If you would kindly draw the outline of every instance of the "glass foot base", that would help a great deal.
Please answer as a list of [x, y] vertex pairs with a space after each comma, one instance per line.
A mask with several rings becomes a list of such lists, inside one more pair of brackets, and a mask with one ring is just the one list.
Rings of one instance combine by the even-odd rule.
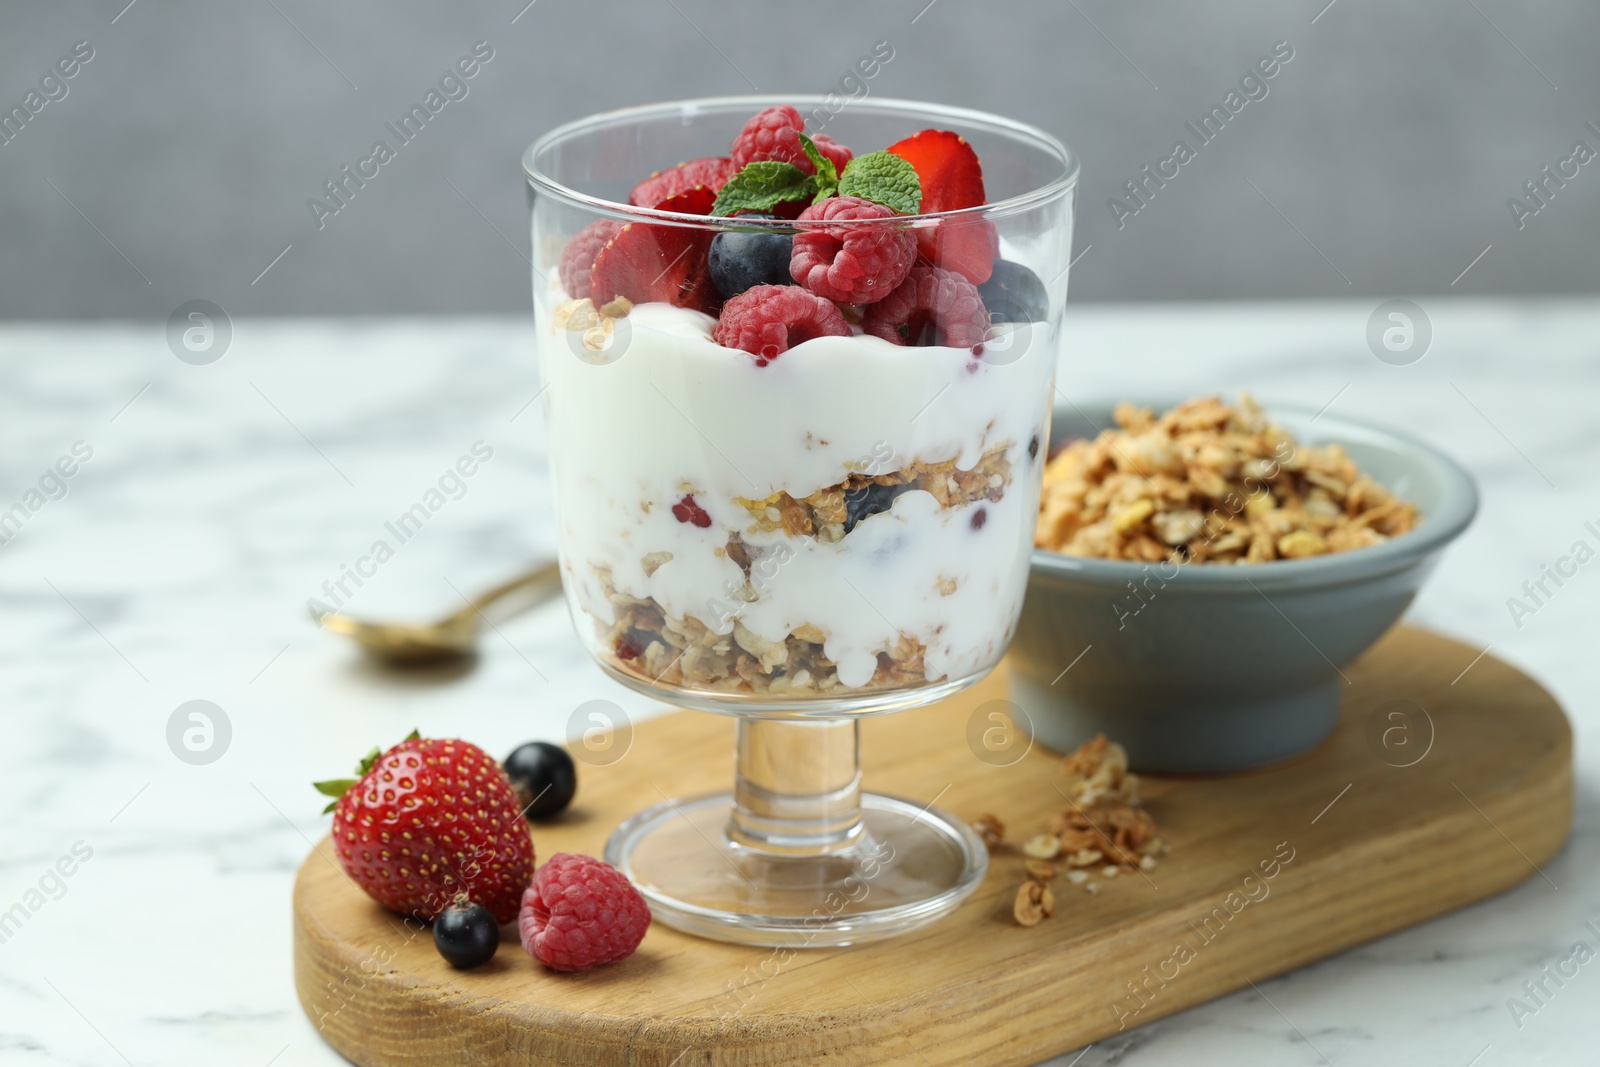
[[862, 794], [860, 832], [846, 847], [825, 855], [777, 856], [732, 842], [727, 834], [733, 797], [723, 794], [661, 803], [622, 823], [606, 843], [605, 860], [622, 871], [647, 899], [656, 920], [686, 932], [719, 941], [798, 948], [850, 945], [892, 937], [927, 925], [952, 911], [978, 887], [987, 871], [987, 848], [969, 827], [943, 812], [890, 796]]

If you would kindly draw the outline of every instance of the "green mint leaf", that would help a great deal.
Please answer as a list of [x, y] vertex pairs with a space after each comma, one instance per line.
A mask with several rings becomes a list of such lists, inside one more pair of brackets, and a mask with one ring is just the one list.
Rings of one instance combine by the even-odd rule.
[[327, 814], [333, 811], [338, 806], [338, 800], [333, 800], [320, 812], [323, 814]]
[[833, 195], [837, 191], [839, 184], [839, 175], [835, 164], [820, 152], [811, 138], [804, 133], [797, 131], [803, 148], [807, 156], [814, 166], [817, 188], [816, 200], [821, 200]]
[[847, 166], [838, 186], [838, 194], [867, 199], [884, 205], [901, 214], [915, 214], [920, 210], [922, 195], [920, 181], [915, 170], [909, 162], [887, 151], [877, 151], [853, 159]]
[[780, 202], [813, 199], [817, 190], [816, 181], [791, 163], [772, 160], [764, 160], [751, 163], [730, 178], [722, 187], [713, 206], [712, 215], [725, 217], [740, 211], [767, 211]]

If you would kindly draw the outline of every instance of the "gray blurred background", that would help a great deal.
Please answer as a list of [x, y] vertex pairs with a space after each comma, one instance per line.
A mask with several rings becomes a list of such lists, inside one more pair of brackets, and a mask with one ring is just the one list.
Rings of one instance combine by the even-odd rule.
[[[519, 153], [543, 129], [593, 111], [660, 99], [753, 92], [844, 92], [928, 99], [1005, 113], [1058, 133], [1082, 158], [1074, 301], [1430, 295], [1450, 293], [1594, 293], [1600, 286], [1600, 160], [1562, 181], [1544, 178], [1582, 142], [1600, 153], [1600, 7], [1591, 0], [1420, 0], [1131, 4], [1097, 0], [807, 0], [806, 4], [699, 0], [514, 0], [450, 4], [244, 0], [223, 4], [112, 0], [38, 4], [7, 0], [0, 10], [0, 112], [23, 106], [0, 147], [0, 318], [165, 317], [180, 303], [202, 297], [238, 314], [521, 312], [529, 303]], [[321, 230], [306, 203], [356, 161], [479, 40], [494, 58]], [[1194, 159], [1143, 204], [1127, 199], [1123, 184], [1163, 158], [1244, 76], [1280, 40], [1294, 56]], [[877, 41], [889, 41], [894, 57], [866, 86], [842, 80]], [[94, 51], [71, 78], [39, 84], [80, 41]], [[1116, 219], [1111, 197], [1138, 211]], [[1513, 216], [1511, 197], [1539, 211]], [[1541, 204], [1524, 187], [1544, 180]]]

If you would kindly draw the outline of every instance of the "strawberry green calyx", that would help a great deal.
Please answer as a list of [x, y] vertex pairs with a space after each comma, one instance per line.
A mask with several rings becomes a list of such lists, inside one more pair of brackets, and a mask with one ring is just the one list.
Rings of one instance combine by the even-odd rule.
[[323, 795], [335, 798], [322, 809], [322, 814], [327, 814], [333, 811], [344, 794], [358, 783], [359, 779], [350, 778], [320, 781], [313, 783], [314, 788]]
[[[334, 798], [323, 810], [323, 815], [332, 812], [337, 805], [339, 799], [367, 775], [384, 752], [375, 746], [360, 760], [355, 770], [356, 777], [335, 779], [313, 782], [313, 787], [322, 795]], [[419, 730], [414, 729], [402, 742], [420, 739]]]
[[882, 204], [901, 214], [916, 214], [920, 210], [922, 195], [920, 180], [916, 171], [910, 163], [897, 155], [886, 151], [877, 151], [853, 159], [847, 166], [837, 185], [838, 195], [853, 196]]

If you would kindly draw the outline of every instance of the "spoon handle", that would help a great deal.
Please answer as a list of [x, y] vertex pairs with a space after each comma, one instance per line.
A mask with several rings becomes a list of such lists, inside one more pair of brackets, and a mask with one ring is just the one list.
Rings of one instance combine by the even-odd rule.
[[[552, 595], [560, 591], [560, 563], [552, 560], [538, 566], [530, 571], [499, 584], [475, 596], [471, 601], [473, 611], [481, 611], [497, 601], [526, 588], [548, 582], [552, 586], [547, 592]], [[541, 602], [548, 597], [541, 596], [532, 602]]]

